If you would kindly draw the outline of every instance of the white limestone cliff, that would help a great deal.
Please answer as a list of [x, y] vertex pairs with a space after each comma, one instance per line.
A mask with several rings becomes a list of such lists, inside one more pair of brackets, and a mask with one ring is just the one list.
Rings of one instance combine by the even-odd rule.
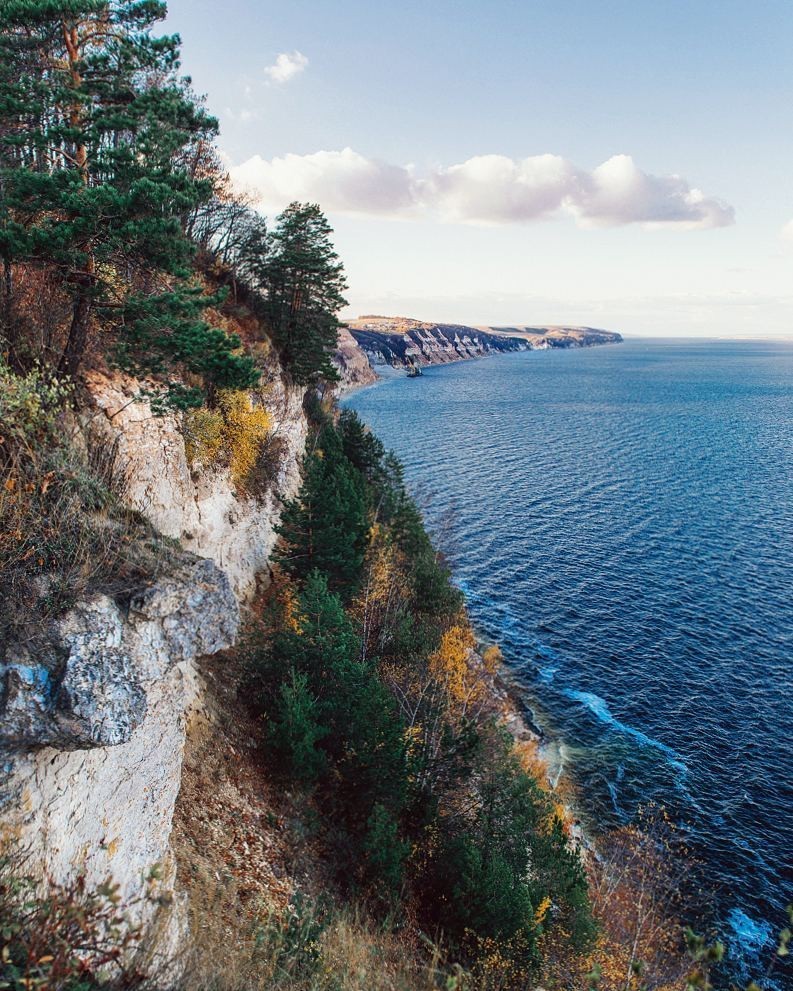
[[[175, 869], [170, 844], [173, 811], [180, 785], [186, 711], [201, 690], [192, 663], [199, 657], [218, 654], [236, 642], [241, 608], [254, 594], [273, 548], [281, 498], [295, 491], [306, 432], [301, 393], [275, 384], [267, 400], [282, 447], [281, 464], [271, 492], [258, 499], [237, 493], [227, 470], [192, 474], [176, 416], [154, 417], [146, 402], [133, 401], [138, 384], [128, 379], [94, 374], [88, 380], [93, 401], [80, 416], [87, 444], [97, 437], [116, 444], [129, 506], [142, 512], [162, 534], [180, 541], [174, 565], [152, 585], [121, 604], [102, 594], [86, 600], [39, 632], [34, 642], [13, 644], [0, 661], [0, 823], [3, 839], [13, 839], [24, 853], [26, 870], [59, 885], [83, 874], [89, 887], [113, 879], [134, 923], [152, 924], [157, 917], [165, 942], [174, 942], [181, 925], [174, 889]], [[152, 901], [147, 880], [153, 867], [159, 866], [158, 899]]]

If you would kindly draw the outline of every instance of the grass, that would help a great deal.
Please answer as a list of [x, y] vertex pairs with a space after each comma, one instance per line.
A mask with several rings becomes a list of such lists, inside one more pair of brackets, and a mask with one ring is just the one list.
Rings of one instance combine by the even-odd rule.
[[0, 361], [0, 640], [36, 631], [42, 621], [59, 615], [84, 596], [105, 593], [121, 600], [152, 580], [172, 556], [172, 545], [159, 536], [140, 514], [131, 511], [121, 502], [122, 474], [115, 445], [87, 447], [69, 410], [69, 390], [37, 369], [23, 375], [14, 374]]

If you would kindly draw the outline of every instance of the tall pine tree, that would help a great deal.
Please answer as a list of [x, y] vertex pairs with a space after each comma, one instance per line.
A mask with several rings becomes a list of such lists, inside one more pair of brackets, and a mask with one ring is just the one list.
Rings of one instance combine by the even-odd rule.
[[[99, 310], [105, 324], [114, 317], [126, 365], [133, 371], [189, 370], [204, 377], [209, 385], [244, 387], [257, 378], [250, 360], [236, 352], [239, 341], [218, 336], [196, 316], [195, 291], [187, 282], [193, 249], [182, 228], [182, 218], [212, 192], [207, 184], [192, 178], [184, 151], [215, 135], [216, 123], [190, 94], [187, 80], [179, 79], [179, 36], [156, 37], [151, 28], [166, 14], [166, 3], [152, 0], [4, 0], [0, 8], [0, 245], [7, 305], [13, 290], [14, 267], [22, 262], [50, 266], [61, 274], [72, 313], [57, 363], [62, 374], [75, 375], [88, 345], [93, 314]], [[191, 341], [169, 325], [176, 312], [191, 323]], [[143, 333], [136, 324], [144, 296], [147, 327]], [[160, 321], [157, 333], [151, 333], [152, 322]]]
[[331, 243], [332, 228], [317, 204], [292, 203], [277, 219], [275, 227], [268, 239], [268, 249], [258, 267], [258, 276], [265, 295], [266, 316], [274, 339], [293, 378], [298, 384], [315, 384], [321, 381], [338, 381], [338, 375], [330, 359], [336, 349], [339, 324], [335, 314], [346, 304], [343, 294], [347, 286], [342, 265]]

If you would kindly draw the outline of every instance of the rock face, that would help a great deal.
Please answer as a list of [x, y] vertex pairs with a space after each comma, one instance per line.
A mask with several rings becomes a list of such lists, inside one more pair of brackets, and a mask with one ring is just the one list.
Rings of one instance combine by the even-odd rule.
[[395, 367], [412, 368], [480, 357], [495, 353], [555, 348], [582, 347], [622, 341], [621, 335], [613, 332], [581, 327], [473, 327], [461, 325], [430, 323], [398, 317], [364, 316], [348, 323], [349, 333], [373, 366], [386, 364]]
[[337, 351], [334, 357], [334, 363], [340, 375], [340, 381], [337, 387], [337, 393], [342, 394], [375, 383], [378, 377], [367, 356], [359, 346], [349, 330], [345, 326], [339, 330]]
[[193, 659], [227, 648], [236, 640], [240, 611], [226, 575], [210, 560], [186, 557], [177, 570], [134, 598], [126, 611], [105, 595], [82, 603], [45, 631], [34, 652], [19, 646], [0, 669], [6, 687], [0, 707], [0, 741], [4, 771], [1, 790], [4, 833], [18, 838], [29, 866], [42, 876], [62, 883], [82, 872], [93, 887], [112, 876], [137, 923], [155, 916], [155, 906], [142, 898], [145, 876], [156, 865], [163, 867], [166, 886], [173, 872], [169, 850], [171, 819], [179, 786], [183, 739], [183, 714]]
[[350, 333], [372, 365], [387, 364], [392, 366], [409, 368], [416, 366], [446, 363], [478, 357], [493, 353], [528, 350], [531, 345], [520, 338], [494, 335], [475, 328], [459, 325], [426, 323], [405, 318], [363, 317], [348, 324]]
[[274, 419], [273, 433], [284, 445], [281, 466], [272, 490], [263, 500], [242, 498], [236, 491], [227, 470], [192, 473], [185, 452], [184, 441], [175, 417], [154, 417], [148, 404], [133, 401], [139, 384], [122, 376], [109, 377], [93, 374], [89, 382], [95, 406], [84, 414], [85, 430], [117, 445], [117, 460], [125, 478], [126, 498], [131, 507], [143, 513], [163, 535], [178, 539], [185, 549], [213, 560], [227, 575], [237, 599], [247, 601], [255, 591], [257, 576], [265, 569], [276, 538], [273, 528], [278, 518], [280, 494], [291, 492], [299, 481], [299, 458], [305, 444], [306, 424], [302, 409], [302, 390], [286, 390], [280, 382], [272, 384], [267, 406]]
[[130, 505], [144, 513], [164, 535], [181, 538], [183, 548], [166, 574], [122, 604], [102, 594], [84, 601], [36, 635], [35, 642], [15, 644], [0, 661], [0, 837], [15, 840], [26, 856], [25, 869], [60, 884], [84, 873], [89, 887], [113, 878], [134, 922], [154, 923], [162, 946], [172, 945], [182, 925], [179, 911], [163, 910], [147, 897], [146, 877], [155, 865], [160, 865], [159, 894], [172, 895], [175, 873], [170, 841], [173, 812], [180, 785], [186, 708], [197, 695], [194, 659], [218, 653], [234, 643], [240, 623], [240, 605], [252, 594], [274, 544], [280, 494], [290, 493], [296, 484], [306, 430], [299, 393], [273, 390], [272, 412], [283, 447], [283, 462], [273, 491], [260, 500], [238, 495], [226, 471], [192, 477], [177, 423], [173, 417], [154, 418], [146, 403], [131, 402], [137, 383], [95, 375], [90, 382], [95, 404], [81, 415], [87, 441], [100, 436], [116, 446]]

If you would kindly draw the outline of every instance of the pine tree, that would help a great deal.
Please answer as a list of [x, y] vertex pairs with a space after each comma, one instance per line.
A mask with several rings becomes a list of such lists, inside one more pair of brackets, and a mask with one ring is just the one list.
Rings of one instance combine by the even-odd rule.
[[332, 230], [318, 205], [293, 203], [278, 218], [268, 241], [268, 251], [259, 264], [260, 278], [266, 294], [265, 312], [273, 337], [294, 380], [300, 384], [314, 384], [321, 381], [338, 381], [338, 375], [330, 359], [336, 348], [339, 325], [335, 314], [347, 303], [343, 296], [346, 285], [343, 268], [330, 240]]
[[285, 503], [278, 532], [282, 539], [282, 547], [274, 558], [288, 573], [302, 582], [315, 568], [324, 573], [332, 590], [348, 595], [354, 592], [359, 581], [364, 558], [368, 528], [366, 491], [363, 477], [345, 456], [338, 433], [331, 425], [321, 430], [315, 450], [304, 458], [302, 485], [296, 498]]
[[[179, 281], [189, 277], [192, 248], [182, 229], [182, 218], [211, 192], [208, 183], [194, 179], [183, 162], [185, 149], [214, 135], [216, 124], [189, 92], [189, 80], [179, 79], [179, 37], [154, 37], [151, 27], [166, 14], [166, 4], [153, 0], [6, 0], [0, 7], [0, 256], [3, 260], [6, 299], [11, 297], [14, 266], [22, 262], [50, 266], [59, 272], [72, 309], [66, 340], [58, 361], [60, 372], [74, 376], [87, 349], [93, 313], [115, 316], [121, 338], [128, 331], [125, 347], [127, 365], [137, 371], [182, 364], [185, 348], [172, 333], [144, 334], [146, 349], [136, 347], [135, 315], [141, 307], [127, 287], [133, 274], [148, 297], [146, 320], [153, 320], [159, 302], [162, 326], [190, 293]], [[243, 387], [256, 379], [248, 359], [215, 362], [214, 372], [218, 385]], [[206, 324], [194, 319], [192, 354], [200, 354], [205, 343], [216, 356], [219, 349], [230, 355], [239, 342], [221, 342]]]

